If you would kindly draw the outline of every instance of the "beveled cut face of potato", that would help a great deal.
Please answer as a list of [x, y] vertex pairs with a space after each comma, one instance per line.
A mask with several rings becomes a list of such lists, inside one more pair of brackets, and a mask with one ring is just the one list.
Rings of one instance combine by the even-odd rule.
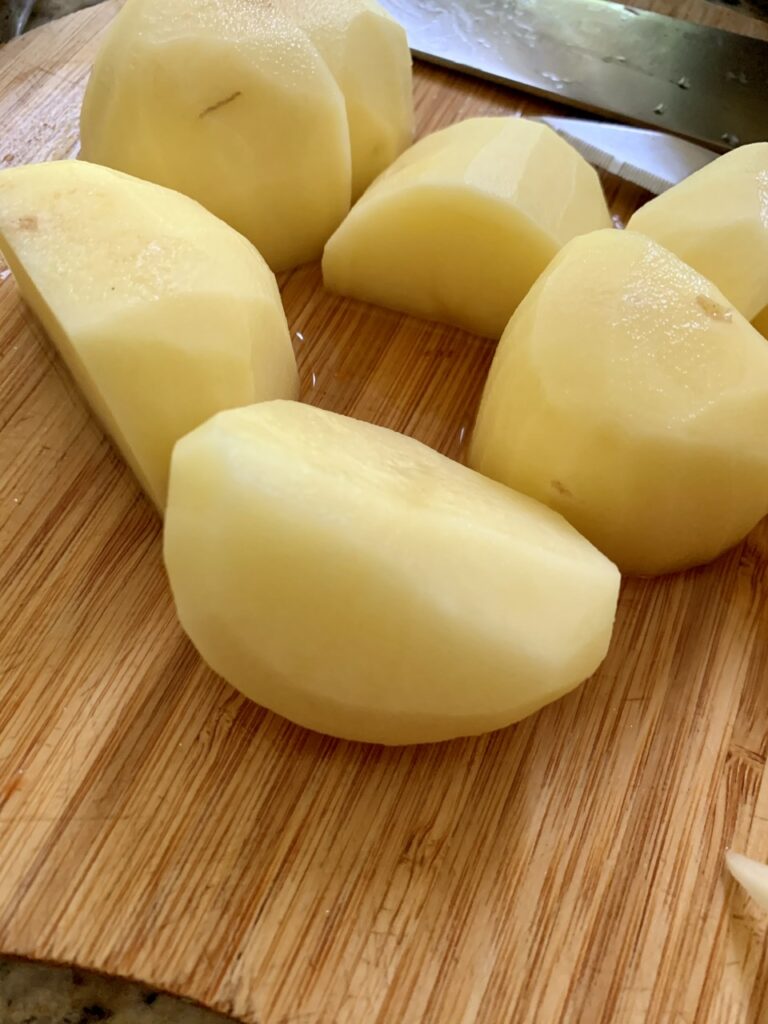
[[470, 452], [471, 466], [554, 507], [625, 571], [651, 575], [705, 562], [739, 541], [768, 511], [768, 344], [712, 284], [664, 248], [635, 231], [603, 231], [573, 240], [554, 260], [513, 317], [499, 345], [481, 403]]
[[554, 512], [392, 431], [298, 403], [272, 402], [219, 414], [179, 442], [174, 450], [164, 541], [165, 560], [181, 624], [208, 664], [248, 697], [304, 726], [348, 739], [395, 744], [434, 741], [496, 729], [521, 718], [576, 686], [596, 669], [608, 649], [619, 586], [618, 570]]
[[752, 319], [768, 306], [768, 141], [741, 147], [720, 157], [645, 205], [633, 215], [627, 226], [656, 240], [712, 281], [735, 307], [748, 319]]
[[159, 509], [164, 508], [171, 449], [178, 438], [219, 410], [266, 399], [297, 396], [297, 367], [274, 275], [251, 244], [188, 197], [108, 169], [79, 161], [64, 161], [0, 170], [0, 245], [22, 294], [51, 337], [90, 404]]
[[349, 209], [352, 193], [361, 191], [410, 141], [412, 134], [411, 60], [405, 33], [374, 0], [278, 0], [268, 3], [233, 0], [129, 0], [118, 15], [97, 58], [86, 93], [81, 119], [82, 155], [87, 158], [178, 190], [196, 199], [251, 240], [274, 270], [285, 269], [319, 257], [325, 242]]
[[576, 235], [610, 226], [610, 218], [597, 175], [591, 166], [548, 126], [509, 116], [465, 120], [418, 141], [375, 181], [329, 241], [323, 257], [324, 284], [332, 290], [365, 301], [452, 324], [483, 335], [499, 337], [516, 306], [561, 246]]

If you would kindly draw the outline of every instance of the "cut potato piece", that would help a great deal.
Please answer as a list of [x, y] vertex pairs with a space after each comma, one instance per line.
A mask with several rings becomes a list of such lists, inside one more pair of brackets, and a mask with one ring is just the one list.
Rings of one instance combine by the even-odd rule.
[[319, 257], [325, 242], [349, 209], [353, 184], [360, 190], [409, 143], [412, 132], [411, 59], [404, 31], [372, 0], [280, 0], [243, 4], [233, 0], [127, 0], [98, 56], [86, 93], [81, 120], [82, 156], [181, 191], [195, 198], [250, 239], [274, 269], [284, 269]]
[[546, 125], [509, 117], [466, 120], [422, 139], [406, 152], [372, 185], [329, 241], [322, 259], [325, 285], [342, 294], [423, 317], [448, 322], [485, 336], [499, 337], [515, 307], [560, 247], [573, 236], [610, 225], [610, 219], [597, 175], [584, 159]]
[[751, 898], [764, 910], [768, 910], [768, 866], [745, 856], [729, 850], [726, 854], [726, 863], [729, 871], [733, 877], [746, 891]]
[[274, 3], [237, 3], [231, 0], [129, 0], [118, 15], [97, 58], [86, 93], [81, 119], [82, 157], [173, 188], [192, 196], [251, 240], [275, 270], [318, 258], [325, 240], [345, 214], [350, 202], [351, 172], [348, 129], [343, 97], [331, 72], [304, 32]]
[[344, 738], [393, 744], [434, 741], [498, 728], [523, 717], [577, 685], [598, 667], [609, 644], [619, 585], [618, 570], [556, 514], [442, 456], [414, 440], [385, 429], [297, 403], [274, 402], [219, 414], [176, 444], [173, 457], [165, 533], [165, 559], [181, 623], [207, 662], [248, 697], [300, 724]]
[[158, 508], [164, 507], [171, 450], [177, 439], [219, 410], [271, 398], [296, 396], [298, 385], [295, 360], [275, 278], [251, 244], [188, 197], [86, 162], [66, 161], [0, 171], [0, 244], [23, 296], [43, 323], [93, 408]]
[[720, 157], [638, 210], [629, 221], [628, 228], [639, 231], [659, 242], [712, 281], [747, 319], [753, 319], [768, 303], [768, 141], [741, 147]]
[[307, 34], [328, 66], [344, 96], [350, 137], [352, 173], [352, 199], [356, 200], [368, 186], [413, 140], [413, 101], [410, 51], [404, 29], [374, 0], [280, 0], [280, 6]]
[[471, 446], [471, 466], [544, 502], [560, 512], [625, 571], [651, 575], [707, 561], [742, 538], [768, 510], [768, 345], [713, 285], [665, 249], [636, 232], [603, 231], [574, 240], [565, 247], [531, 291], [503, 334], [484, 393]]

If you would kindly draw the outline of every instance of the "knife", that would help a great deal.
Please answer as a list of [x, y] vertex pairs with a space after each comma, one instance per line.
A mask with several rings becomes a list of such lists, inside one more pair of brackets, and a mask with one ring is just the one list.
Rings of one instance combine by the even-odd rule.
[[660, 194], [716, 158], [718, 154], [711, 150], [662, 132], [612, 123], [554, 116], [529, 117], [529, 119], [547, 124], [571, 144], [593, 165], [633, 183], [655, 194]]
[[633, 124], [643, 125], [687, 138], [721, 152], [740, 144], [768, 139], [768, 43], [604, 0], [382, 0], [383, 4], [405, 28], [415, 56], [512, 85], [516, 88]]

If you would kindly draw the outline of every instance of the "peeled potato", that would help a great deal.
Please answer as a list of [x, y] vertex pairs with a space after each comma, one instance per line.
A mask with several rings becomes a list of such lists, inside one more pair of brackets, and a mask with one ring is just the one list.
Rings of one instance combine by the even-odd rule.
[[470, 464], [479, 471], [535, 497], [560, 512], [626, 572], [656, 574], [707, 561], [739, 540], [768, 512], [768, 345], [712, 284], [665, 249], [636, 232], [603, 231], [574, 240], [555, 259], [513, 317], [499, 345], [481, 403], [470, 452]]
[[712, 281], [744, 316], [751, 321], [768, 303], [768, 141], [741, 147], [720, 157], [637, 211], [629, 221], [628, 228], [639, 231], [659, 242]]
[[411, 62], [405, 32], [372, 0], [278, 0], [243, 4], [233, 0], [127, 0], [97, 58], [86, 93], [81, 120], [82, 156], [187, 193], [240, 231], [255, 244], [273, 269], [283, 269], [320, 257], [324, 243], [349, 209], [352, 189], [360, 190], [408, 144], [412, 135]]
[[294, 397], [298, 390], [296, 364], [275, 278], [251, 244], [186, 196], [80, 160], [19, 167], [0, 172], [0, 245], [24, 297], [43, 324], [99, 418], [158, 507], [164, 507], [171, 450], [177, 439], [221, 409], [276, 397]]
[[344, 97], [350, 138], [353, 200], [413, 141], [413, 106], [411, 64], [406, 35], [402, 27], [374, 0], [281, 0], [280, 6], [307, 34], [330, 69]]
[[218, 415], [177, 443], [173, 457], [165, 533], [165, 559], [181, 624], [208, 663], [246, 696], [304, 726], [349, 739], [395, 744], [435, 741], [501, 727], [523, 717], [577, 685], [598, 667], [609, 644], [619, 585], [618, 570], [557, 515], [533, 501], [485, 479], [414, 440], [385, 429], [297, 403], [271, 402]]
[[509, 117], [464, 120], [421, 140], [408, 150], [371, 186], [327, 244], [323, 259], [323, 277], [328, 288], [361, 300], [456, 325], [479, 334], [498, 338], [517, 304], [562, 245], [576, 235], [611, 225], [597, 174], [579, 154], [546, 125]]

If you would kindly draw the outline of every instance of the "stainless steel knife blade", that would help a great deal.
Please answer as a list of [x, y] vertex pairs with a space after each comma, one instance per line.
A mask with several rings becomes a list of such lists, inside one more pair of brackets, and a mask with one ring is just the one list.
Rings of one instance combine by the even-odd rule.
[[382, 0], [386, 8], [405, 26], [414, 55], [497, 81], [614, 119], [667, 131], [701, 143], [722, 152], [739, 144], [768, 139], [768, 43], [603, 0]]
[[662, 132], [618, 124], [567, 117], [543, 116], [529, 119], [546, 123], [568, 141], [592, 164], [656, 194], [663, 192], [716, 158], [718, 154], [711, 150]]

